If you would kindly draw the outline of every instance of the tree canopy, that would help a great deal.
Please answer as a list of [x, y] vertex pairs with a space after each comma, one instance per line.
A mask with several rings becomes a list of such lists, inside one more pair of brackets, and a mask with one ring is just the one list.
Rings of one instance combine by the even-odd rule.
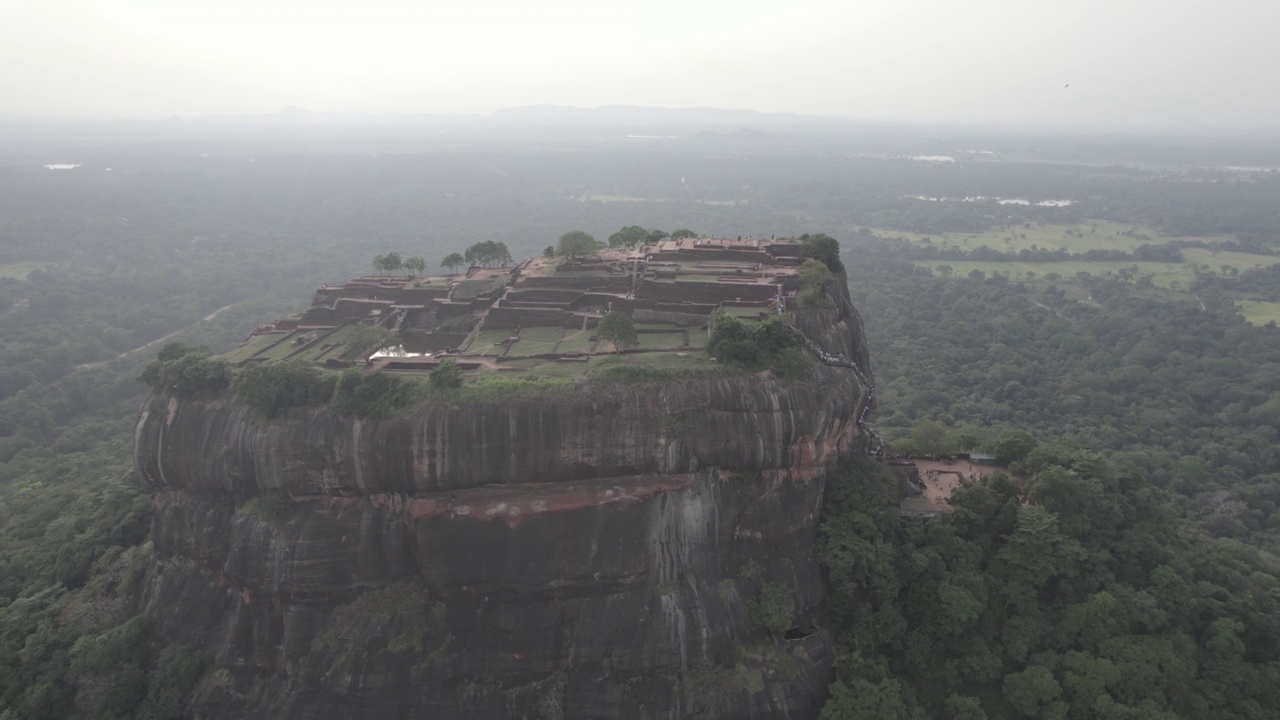
[[645, 242], [649, 235], [649, 231], [642, 227], [633, 225], [623, 228], [609, 236], [608, 241], [609, 248], [633, 248], [639, 244]]
[[822, 718], [866, 718], [890, 716], [912, 718], [1267, 717], [1280, 703], [1280, 601], [1274, 574], [1260, 572], [1264, 559], [1242, 545], [1214, 540], [1178, 522], [1166, 497], [1146, 482], [1100, 464], [1044, 467], [1022, 486], [999, 474], [961, 487], [952, 495], [956, 511], [931, 519], [897, 517], [897, 480], [882, 465], [866, 459], [850, 466], [830, 480], [818, 552], [831, 577], [830, 616], [838, 641], [837, 679]]
[[802, 307], [827, 307], [832, 305], [831, 299], [827, 292], [828, 286], [835, 281], [835, 276], [821, 261], [811, 259], [803, 261], [797, 272], [801, 284], [801, 288], [797, 295], [797, 300]]
[[217, 395], [228, 387], [232, 376], [229, 363], [219, 358], [211, 357], [207, 346], [189, 346], [178, 343], [169, 343], [161, 350], [156, 360], [146, 366], [138, 379], [155, 391], [187, 400], [202, 395]]
[[485, 267], [504, 266], [512, 262], [512, 257], [505, 243], [490, 241], [482, 241], [467, 248], [463, 257], [465, 263]]
[[456, 270], [467, 262], [463, 255], [457, 252], [453, 252], [446, 255], [439, 264], [452, 272], [456, 272]]
[[806, 233], [797, 238], [801, 246], [801, 256], [817, 260], [823, 263], [833, 272], [839, 272], [842, 268], [840, 257], [840, 247], [838, 241], [823, 233], [810, 234]]
[[403, 267], [401, 255], [397, 252], [391, 252], [386, 255], [381, 255], [377, 256], [373, 259], [372, 264], [375, 270], [387, 272], [395, 272]]
[[638, 337], [633, 322], [628, 314], [616, 311], [606, 314], [601, 320], [597, 328], [598, 337], [613, 344], [615, 351], [634, 346], [638, 344]]
[[804, 362], [801, 335], [781, 317], [775, 316], [762, 323], [749, 325], [726, 311], [720, 310], [713, 315], [710, 322], [711, 330], [706, 351], [725, 365], [742, 369], [757, 370], [769, 367], [788, 374], [798, 369]]
[[598, 250], [599, 246], [596, 240], [588, 233], [578, 230], [567, 232], [560, 236], [556, 249], [556, 255], [573, 259], [581, 256], [595, 254]]

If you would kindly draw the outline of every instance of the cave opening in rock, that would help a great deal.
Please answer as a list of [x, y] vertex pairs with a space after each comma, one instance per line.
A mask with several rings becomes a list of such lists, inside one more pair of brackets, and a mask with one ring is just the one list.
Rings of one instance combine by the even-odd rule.
[[794, 627], [785, 631], [783, 636], [785, 640], [798, 640], [807, 637], [813, 633], [813, 628], [802, 629], [798, 627]]

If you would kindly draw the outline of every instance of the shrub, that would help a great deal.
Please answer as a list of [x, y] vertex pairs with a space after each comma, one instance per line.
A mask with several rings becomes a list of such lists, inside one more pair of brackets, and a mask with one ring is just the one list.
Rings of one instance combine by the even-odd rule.
[[806, 233], [797, 238], [801, 244], [800, 252], [801, 256], [822, 262], [832, 272], [839, 272], [842, 268], [839, 256], [840, 249], [838, 241], [823, 233], [811, 234]]
[[607, 313], [600, 322], [597, 329], [597, 333], [600, 339], [610, 342], [614, 345], [615, 350], [619, 350], [625, 347], [633, 347], [639, 343], [633, 322], [629, 316], [617, 311]]
[[801, 283], [801, 288], [797, 295], [797, 300], [800, 306], [808, 308], [834, 306], [827, 292], [828, 286], [835, 281], [835, 276], [822, 262], [810, 259], [803, 262], [798, 271], [798, 276]]
[[293, 410], [323, 404], [332, 396], [334, 389], [334, 378], [305, 363], [297, 362], [281, 362], [256, 365], [245, 369], [235, 378], [234, 389], [237, 399], [244, 403], [259, 417], [269, 420], [284, 416]]
[[421, 395], [419, 384], [379, 371], [368, 372], [353, 368], [342, 372], [338, 378], [331, 405], [332, 413], [343, 415], [353, 415], [364, 418], [385, 418], [415, 402]]
[[463, 371], [452, 358], [446, 358], [440, 362], [438, 366], [428, 373], [428, 380], [432, 388], [436, 390], [446, 390], [461, 387], [464, 381]]
[[202, 395], [218, 395], [227, 388], [231, 380], [230, 364], [225, 360], [211, 357], [206, 346], [188, 346], [178, 343], [170, 343], [161, 350], [156, 360], [146, 366], [138, 378], [157, 392], [170, 394], [183, 399], [189, 399]]
[[758, 325], [750, 326], [726, 312], [720, 310], [711, 318], [711, 335], [706, 350], [721, 362], [731, 367], [750, 370], [757, 370], [769, 367], [784, 375], [795, 374], [807, 365], [799, 349], [803, 343], [801, 336], [780, 317], [776, 316]]

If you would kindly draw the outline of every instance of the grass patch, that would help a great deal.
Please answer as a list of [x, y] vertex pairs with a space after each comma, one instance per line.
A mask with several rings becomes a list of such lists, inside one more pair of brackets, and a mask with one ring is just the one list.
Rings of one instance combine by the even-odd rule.
[[505, 369], [515, 369], [532, 376], [555, 378], [570, 378], [581, 379], [586, 377], [588, 370], [588, 363], [582, 362], [560, 362], [537, 359], [520, 359], [502, 362], [501, 367]]
[[590, 330], [580, 330], [568, 333], [559, 341], [556, 348], [556, 352], [563, 354], [576, 352], [587, 353], [591, 352], [597, 342], [591, 339], [594, 331]]
[[1269, 267], [1280, 263], [1280, 256], [1267, 256], [1248, 253], [1229, 251], [1222, 251], [1214, 252], [1209, 250], [1197, 248], [1187, 248], [1182, 251], [1185, 263], [1193, 266], [1200, 265], [1207, 266], [1207, 272], [1214, 273], [1221, 273], [1222, 266], [1232, 267], [1242, 272], [1247, 269]]
[[555, 352], [557, 347], [555, 343], [533, 342], [522, 339], [512, 344], [508, 352], [508, 356], [526, 356], [548, 354]]
[[1249, 323], [1260, 326], [1273, 322], [1280, 324], [1280, 303], [1242, 300], [1236, 302], [1241, 312]]
[[297, 354], [294, 359], [307, 362], [318, 362], [321, 358], [332, 354], [336, 356], [344, 350], [343, 344], [345, 339], [349, 337], [358, 326], [352, 325], [345, 325], [338, 328], [314, 342], [305, 350]]
[[537, 399], [562, 399], [574, 397], [577, 384], [572, 378], [544, 377], [532, 374], [522, 374], [514, 377], [493, 375], [464, 385], [462, 387], [433, 393], [433, 399], [457, 404], [492, 403]]
[[228, 361], [233, 363], [237, 363], [248, 359], [265, 349], [283, 337], [285, 336], [281, 334], [262, 334], [254, 337], [237, 349], [223, 355], [222, 357]]
[[462, 347], [463, 352], [469, 354], [498, 354], [502, 350], [506, 340], [513, 334], [509, 330], [484, 330], [475, 332], [471, 337]]
[[1071, 253], [1083, 253], [1092, 250], [1116, 250], [1131, 252], [1144, 244], [1159, 245], [1174, 240], [1184, 240], [1214, 243], [1232, 240], [1230, 236], [1212, 236], [1178, 237], [1166, 235], [1150, 227], [1097, 221], [1074, 224], [1050, 224], [1012, 225], [1005, 229], [994, 229], [979, 233], [922, 234], [879, 230], [875, 234], [885, 237], [905, 239], [916, 245], [929, 245], [940, 248], [957, 248], [968, 252], [984, 245], [1002, 252], [1036, 248], [1052, 250], [1063, 249]]
[[530, 327], [521, 329], [520, 334], [521, 342], [546, 343], [553, 344], [559, 341], [563, 337], [565, 329], [562, 327]]
[[771, 310], [767, 308], [753, 307], [744, 307], [724, 306], [721, 309], [733, 316], [741, 318], [750, 318], [759, 319], [762, 314], [772, 314]]
[[0, 277], [24, 280], [36, 269], [42, 269], [46, 266], [41, 263], [0, 263]]
[[709, 333], [706, 328], [691, 327], [687, 331], [689, 346], [692, 349], [700, 350], [705, 348], [709, 340]]
[[498, 276], [489, 278], [461, 281], [454, 289], [452, 295], [453, 299], [458, 300], [471, 299], [505, 286], [509, 279], [505, 276]]
[[1117, 276], [1121, 269], [1137, 266], [1139, 276], [1151, 274], [1154, 285], [1168, 289], [1184, 289], [1195, 279], [1194, 266], [1188, 263], [1131, 262], [1121, 261], [1080, 261], [1047, 262], [915, 261], [916, 266], [931, 268], [936, 274], [938, 265], [948, 265], [953, 268], [953, 276], [964, 277], [976, 268], [989, 276], [997, 272], [1008, 273], [1011, 280], [1044, 279], [1049, 273], [1056, 273], [1065, 282], [1072, 282], [1077, 273], [1085, 272], [1095, 276]]
[[679, 333], [642, 333], [637, 336], [639, 341], [639, 348], [643, 349], [654, 350], [673, 349], [683, 346], [685, 341], [685, 334], [681, 332]]
[[671, 323], [634, 323], [634, 326], [637, 331], [652, 330], [662, 331], [666, 332], [678, 329], [678, 325]]
[[273, 346], [259, 353], [256, 357], [264, 358], [268, 360], [283, 360], [294, 352], [300, 349], [303, 345], [294, 345], [294, 341], [298, 339], [304, 333], [300, 331], [295, 331]]
[[691, 376], [727, 372], [723, 366], [713, 361], [703, 352], [669, 352], [665, 353], [641, 353], [617, 355], [594, 355], [589, 362], [588, 378], [593, 381], [608, 382], [662, 382]]

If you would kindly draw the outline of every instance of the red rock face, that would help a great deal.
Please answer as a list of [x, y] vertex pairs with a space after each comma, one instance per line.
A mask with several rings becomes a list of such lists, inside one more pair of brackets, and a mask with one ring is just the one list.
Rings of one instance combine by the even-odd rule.
[[[221, 671], [196, 694], [193, 710], [204, 717], [363, 718], [658, 717], [814, 717], [829, 679], [829, 642], [821, 629], [793, 642], [769, 635], [753, 612], [762, 583], [781, 583], [794, 590], [794, 625], [809, 629], [824, 589], [813, 551], [825, 469], [865, 444], [855, 421], [870, 396], [852, 370], [823, 365], [802, 382], [784, 382], [759, 374], [623, 387], [567, 399], [424, 408], [410, 416], [372, 422], [315, 411], [294, 421], [263, 424], [230, 400], [173, 403], [156, 397], [142, 409], [135, 454], [142, 481], [155, 491], [154, 539], [157, 557], [145, 601], [161, 637], [208, 649]], [[811, 340], [866, 367], [856, 315], [847, 309], [801, 322]]]

